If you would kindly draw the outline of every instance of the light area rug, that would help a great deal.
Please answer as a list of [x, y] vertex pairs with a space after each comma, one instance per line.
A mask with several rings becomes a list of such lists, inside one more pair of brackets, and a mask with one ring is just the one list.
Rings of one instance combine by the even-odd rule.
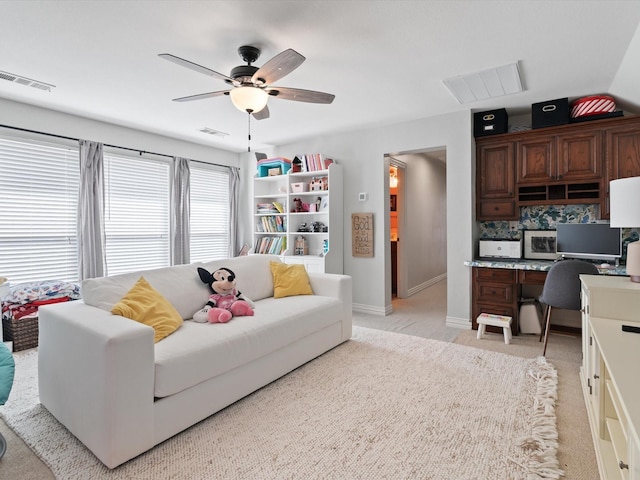
[[34, 450], [59, 479], [409, 479], [460, 480], [555, 479], [563, 476], [556, 457], [557, 435], [555, 424], [556, 370], [541, 357], [533, 360], [422, 338], [354, 326], [352, 339], [238, 402], [114, 470], [108, 470], [39, 404], [37, 388], [37, 351], [16, 357], [17, 372], [12, 396], [1, 412], [7, 424]]

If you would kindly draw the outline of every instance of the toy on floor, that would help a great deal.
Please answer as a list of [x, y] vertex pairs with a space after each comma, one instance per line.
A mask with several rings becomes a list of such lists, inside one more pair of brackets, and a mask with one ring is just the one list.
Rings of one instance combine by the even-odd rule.
[[212, 293], [206, 305], [199, 311], [194, 314], [193, 320], [200, 323], [226, 323], [231, 320], [234, 316], [253, 316], [253, 302], [236, 289], [235, 274], [230, 269], [222, 267], [211, 273], [203, 268], [198, 268], [198, 273], [201, 279], [204, 283], [208, 284]]

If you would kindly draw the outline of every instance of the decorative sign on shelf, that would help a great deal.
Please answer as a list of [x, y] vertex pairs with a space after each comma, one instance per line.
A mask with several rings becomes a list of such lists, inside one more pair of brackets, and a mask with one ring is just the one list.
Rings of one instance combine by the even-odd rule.
[[374, 257], [373, 242], [373, 213], [352, 213], [352, 255], [355, 257]]

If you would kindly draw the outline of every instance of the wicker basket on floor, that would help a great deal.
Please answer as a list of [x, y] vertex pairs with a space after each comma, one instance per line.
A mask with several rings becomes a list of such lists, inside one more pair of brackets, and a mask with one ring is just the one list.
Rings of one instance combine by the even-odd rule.
[[38, 317], [29, 316], [18, 319], [4, 317], [2, 321], [3, 337], [3, 341], [13, 341], [13, 351], [16, 352], [37, 347], [38, 345]]

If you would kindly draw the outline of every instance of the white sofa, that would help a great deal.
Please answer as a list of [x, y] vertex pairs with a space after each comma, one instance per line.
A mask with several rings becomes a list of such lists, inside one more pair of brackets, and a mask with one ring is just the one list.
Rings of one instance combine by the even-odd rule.
[[[218, 261], [179, 266], [87, 280], [82, 283], [83, 300], [41, 307], [39, 315], [39, 390], [41, 403], [109, 468], [113, 468], [142, 453], [350, 338], [352, 331], [352, 278], [344, 275], [308, 273], [314, 294], [275, 299], [269, 261], [280, 261], [276, 256], [255, 255]], [[235, 318], [225, 325], [185, 321], [177, 331], [155, 344], [153, 328], [109, 312], [141, 276], [172, 303], [186, 321], [205, 305], [209, 294], [208, 286], [201, 282], [196, 270], [199, 265], [213, 272], [218, 267], [228, 267], [236, 273], [238, 290], [255, 302], [255, 316]]]

